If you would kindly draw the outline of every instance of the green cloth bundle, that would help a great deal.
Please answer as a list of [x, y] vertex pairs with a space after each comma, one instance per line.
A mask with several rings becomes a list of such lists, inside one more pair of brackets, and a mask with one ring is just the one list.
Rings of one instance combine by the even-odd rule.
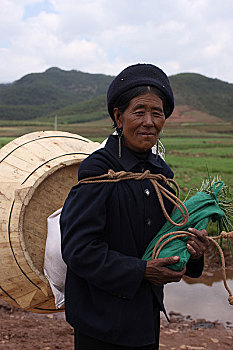
[[[152, 255], [154, 247], [157, 241], [164, 235], [170, 232], [177, 231], [187, 231], [189, 227], [195, 228], [198, 230], [206, 229], [210, 219], [213, 221], [220, 220], [225, 216], [224, 212], [220, 208], [218, 204], [217, 197], [219, 188], [212, 187], [213, 191], [212, 196], [210, 194], [203, 192], [198, 192], [184, 203], [188, 211], [189, 215], [188, 221], [185, 225], [177, 227], [167, 221], [164, 225], [159, 232], [150, 243], [147, 248], [142, 258], [142, 259], [147, 261], [152, 259]], [[179, 256], [180, 260], [176, 264], [168, 266], [171, 270], [179, 271], [183, 269], [187, 263], [190, 257], [190, 253], [188, 251], [186, 246], [188, 237], [179, 237], [166, 244], [160, 252], [159, 254], [159, 258], [163, 258], [171, 256]], [[174, 222], [179, 223], [182, 221], [182, 216], [179, 210], [177, 208], [170, 217]]]

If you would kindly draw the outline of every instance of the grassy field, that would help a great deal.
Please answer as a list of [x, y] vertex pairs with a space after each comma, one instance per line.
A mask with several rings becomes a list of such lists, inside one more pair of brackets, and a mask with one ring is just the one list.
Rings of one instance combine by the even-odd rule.
[[[173, 170], [175, 174], [175, 179], [181, 187], [181, 196], [183, 200], [190, 189], [199, 188], [203, 179], [209, 176], [220, 176], [231, 189], [233, 193], [233, 123], [227, 123], [215, 124], [211, 125], [198, 123], [182, 124], [176, 124], [168, 123], [161, 137], [161, 139], [166, 149], [166, 161]], [[58, 130], [65, 131], [81, 135], [96, 141], [100, 142], [105, 138], [113, 131], [110, 118], [91, 122], [58, 126]], [[0, 148], [14, 138], [32, 132], [43, 130], [52, 130], [54, 125], [33, 125], [29, 126], [23, 125], [18, 126], [0, 126]]]
[[214, 138], [198, 137], [194, 138], [188, 137], [180, 138], [182, 137], [164, 137], [163, 143], [164, 143], [166, 150], [166, 161], [173, 170], [175, 174], [175, 178], [180, 186], [182, 191], [182, 198], [191, 189], [199, 188], [202, 180], [209, 176], [213, 177], [218, 175], [224, 180], [227, 185], [233, 189], [233, 183], [232, 179], [233, 171], [233, 138], [228, 135], [221, 135]]

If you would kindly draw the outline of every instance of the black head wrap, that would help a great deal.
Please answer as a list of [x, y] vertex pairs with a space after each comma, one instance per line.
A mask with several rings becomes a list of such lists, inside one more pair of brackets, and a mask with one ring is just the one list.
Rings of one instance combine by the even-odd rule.
[[163, 95], [164, 95], [166, 104], [165, 118], [167, 118], [172, 114], [174, 107], [174, 98], [171, 86], [168, 78], [166, 74], [159, 68], [151, 64], [138, 64], [127, 67], [120, 74], [116, 76], [110, 85], [107, 94], [107, 100], [108, 110], [111, 117], [114, 120], [113, 110], [115, 106], [114, 104], [121, 94], [133, 88], [140, 86], [153, 86], [160, 90]]

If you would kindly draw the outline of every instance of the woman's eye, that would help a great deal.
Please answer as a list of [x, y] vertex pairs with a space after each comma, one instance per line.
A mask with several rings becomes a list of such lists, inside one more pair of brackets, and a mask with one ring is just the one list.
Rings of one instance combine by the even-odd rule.
[[142, 111], [136, 111], [134, 114], [138, 116], [140, 116], [144, 115], [144, 112]]
[[164, 114], [161, 112], [153, 112], [153, 116], [156, 117], [162, 117]]

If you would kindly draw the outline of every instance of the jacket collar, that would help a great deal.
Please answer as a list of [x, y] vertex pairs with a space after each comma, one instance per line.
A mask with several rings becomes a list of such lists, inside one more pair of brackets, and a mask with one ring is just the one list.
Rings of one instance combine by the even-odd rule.
[[[118, 160], [118, 161], [124, 169], [126, 171], [130, 171], [137, 165], [143, 161], [139, 159], [130, 151], [129, 147], [124, 146], [124, 142], [122, 142], [122, 156], [123, 157], [119, 158], [118, 153], [118, 137], [114, 135], [110, 135], [106, 143], [105, 147], [110, 154], [116, 159]], [[147, 162], [151, 164], [157, 168], [163, 169], [163, 167], [160, 162], [160, 158], [159, 155], [157, 160], [154, 154], [153, 154], [151, 150], [150, 151], [148, 157], [145, 162]]]

